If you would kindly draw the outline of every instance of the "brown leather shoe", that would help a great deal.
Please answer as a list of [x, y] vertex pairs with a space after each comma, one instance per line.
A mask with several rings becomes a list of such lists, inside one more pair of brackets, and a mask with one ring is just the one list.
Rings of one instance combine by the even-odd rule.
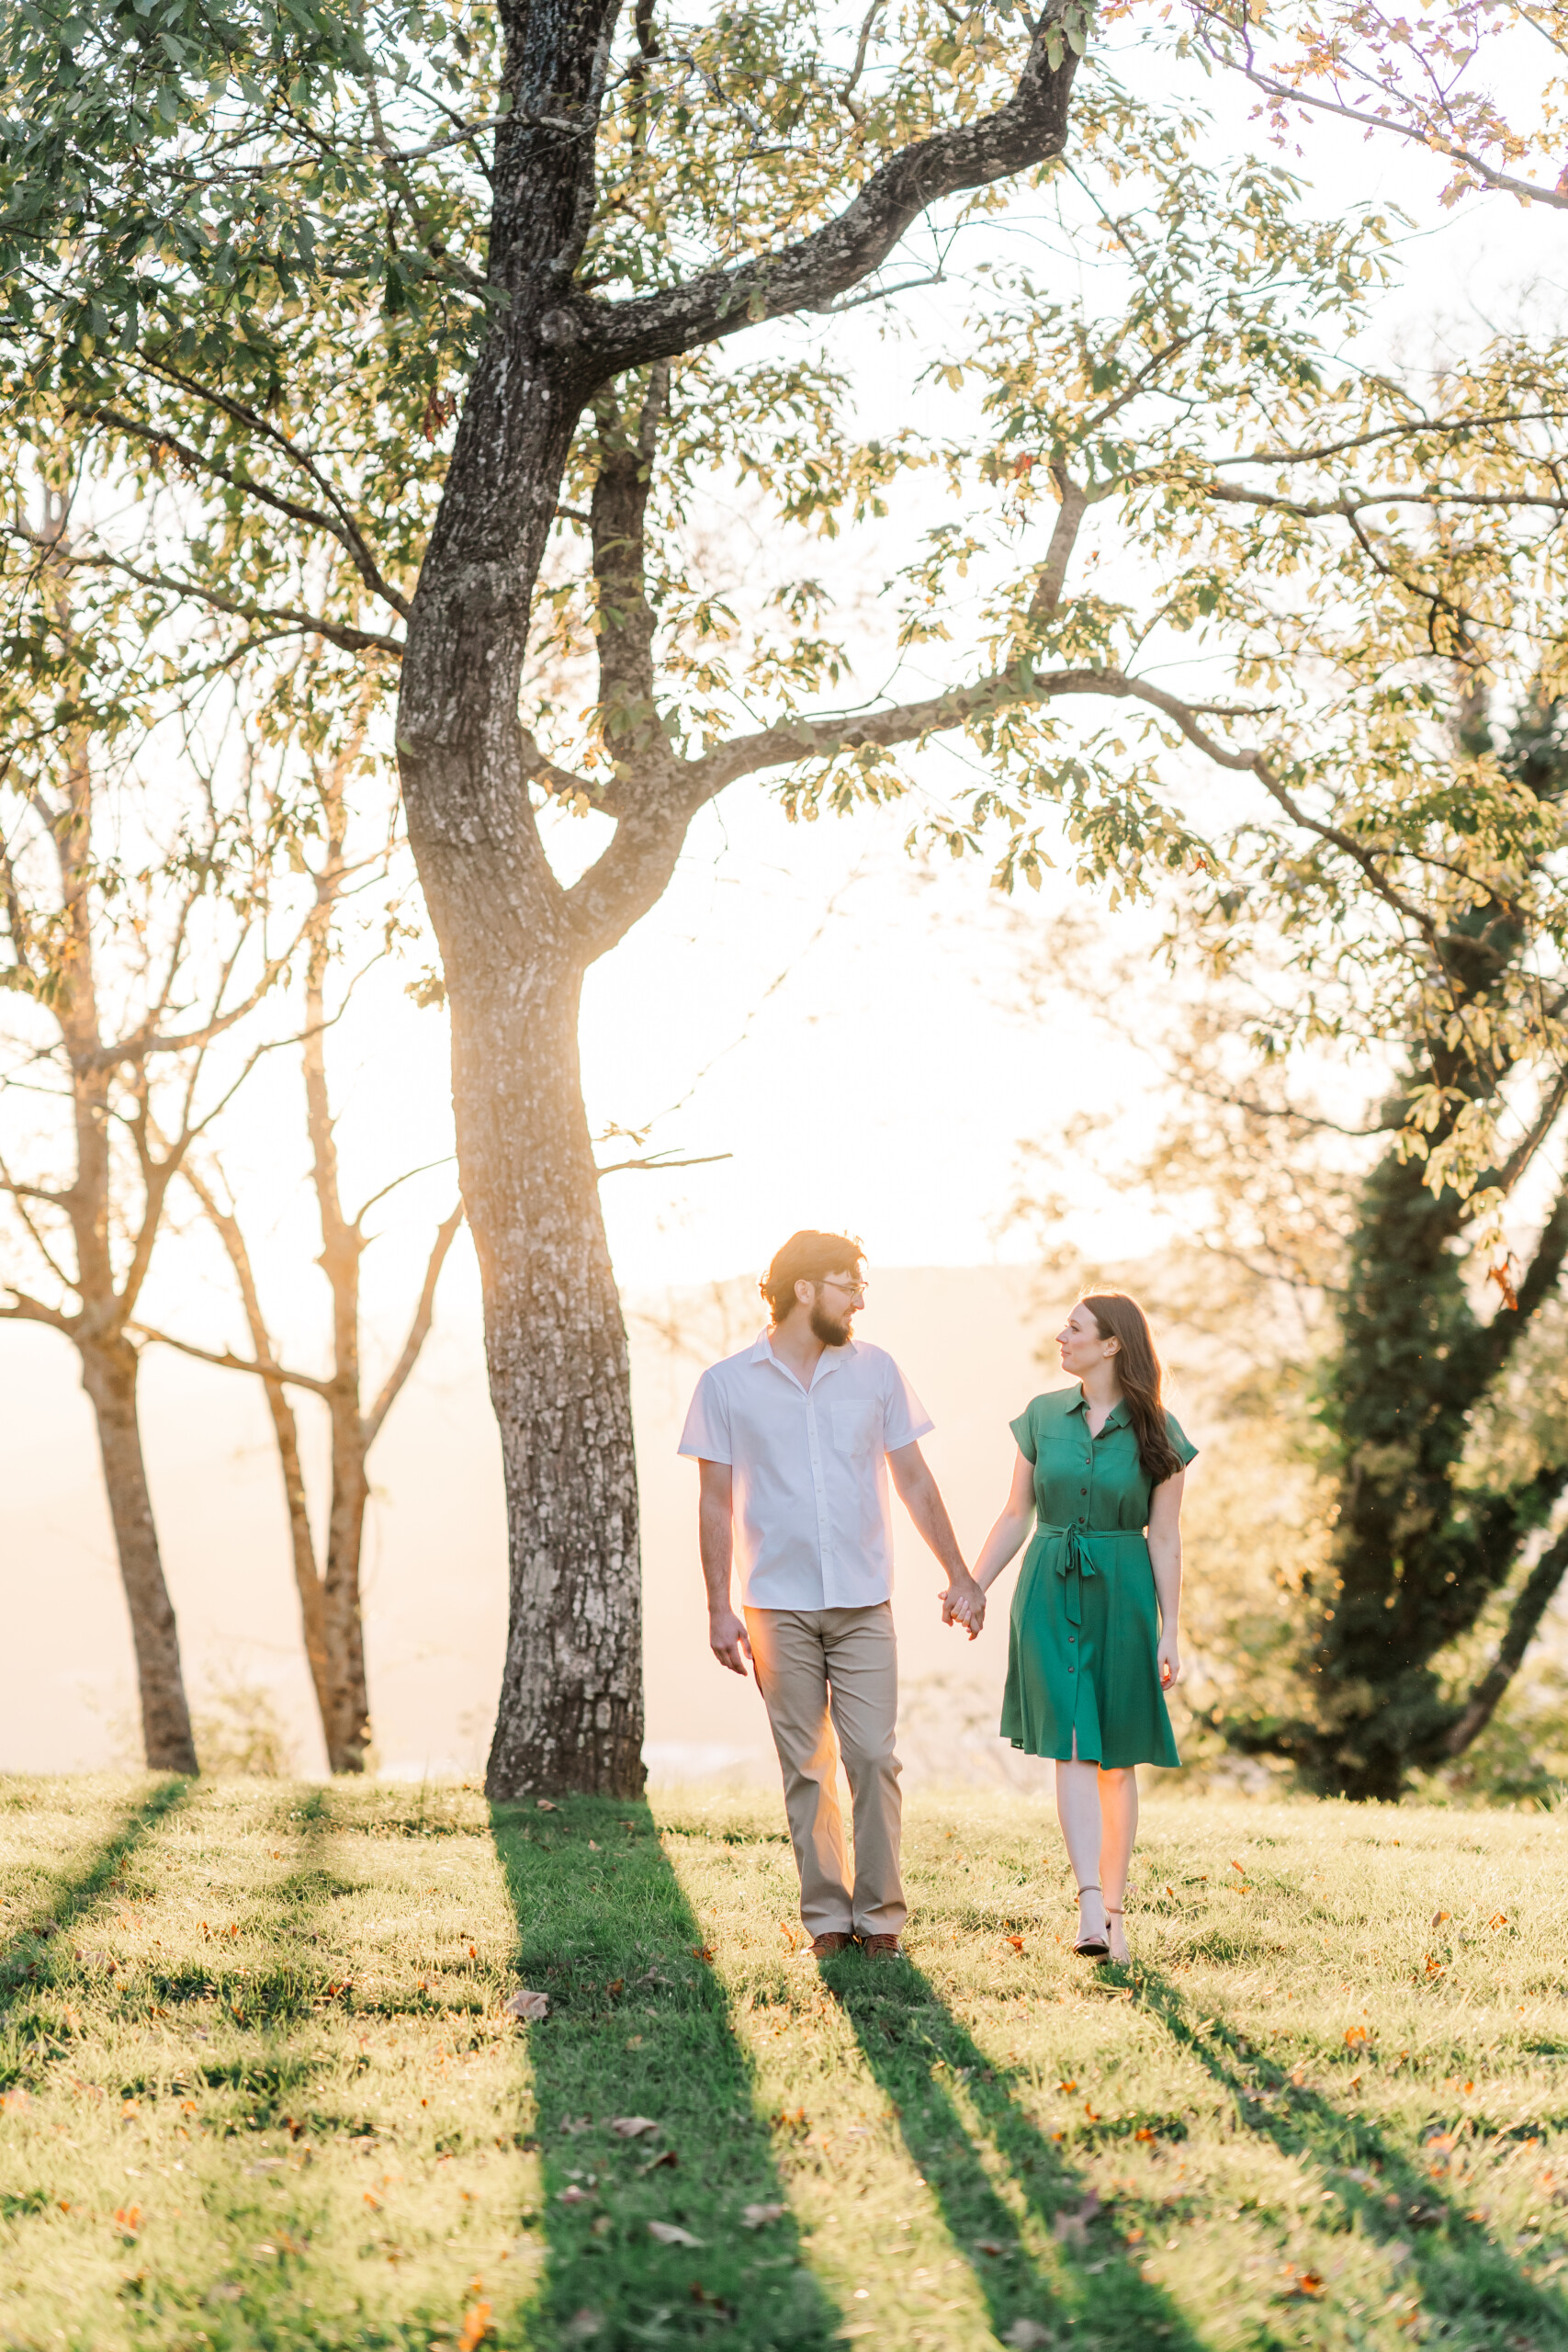
[[861, 1938], [862, 1951], [867, 1957], [876, 1959], [891, 1959], [904, 1956], [897, 1935], [879, 1934]]
[[819, 1958], [829, 1956], [839, 1953], [850, 1947], [853, 1939], [848, 1932], [833, 1932], [821, 1934], [813, 1939], [812, 1949], [813, 1956]]

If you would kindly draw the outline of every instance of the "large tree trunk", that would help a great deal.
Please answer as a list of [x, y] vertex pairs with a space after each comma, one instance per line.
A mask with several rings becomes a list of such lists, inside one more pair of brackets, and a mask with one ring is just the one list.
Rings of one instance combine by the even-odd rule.
[[[475, 371], [411, 620], [397, 730], [412, 843], [442, 956], [453, 1022], [453, 1090], [461, 1187], [480, 1267], [491, 1392], [501, 1431], [509, 1523], [510, 1621], [501, 1702], [486, 1789], [497, 1799], [552, 1789], [634, 1794], [643, 1787], [640, 1565], [626, 1335], [599, 1205], [597, 1175], [581, 1091], [577, 1031], [582, 968], [608, 938], [587, 944], [544, 854], [529, 798], [533, 765], [517, 707], [531, 598], [587, 381], [573, 377], [570, 325], [552, 308], [570, 279], [577, 199], [576, 170], [513, 179], [534, 200], [497, 218], [491, 266], [511, 299]], [[564, 46], [583, 96], [597, 34], [589, 11]], [[519, 123], [498, 133], [498, 150], [547, 143], [556, 135]]]
[[136, 1654], [146, 1760], [149, 1768], [195, 1775], [198, 1768], [184, 1688], [175, 1619], [164, 1576], [141, 1445], [137, 1402], [138, 1356], [133, 1345], [121, 1337], [109, 1343], [82, 1342], [83, 1384], [95, 1409], [104, 1473]]
[[640, 1559], [626, 1340], [599, 1204], [597, 1175], [581, 1093], [577, 1031], [581, 975], [526, 973], [494, 955], [480, 991], [479, 943], [471, 941], [467, 1012], [457, 1026], [455, 1076], [462, 1173], [482, 1280], [491, 1397], [500, 1425], [509, 1524], [510, 1618], [501, 1703], [486, 1782], [492, 1797], [570, 1789], [633, 1795], [644, 1786]]

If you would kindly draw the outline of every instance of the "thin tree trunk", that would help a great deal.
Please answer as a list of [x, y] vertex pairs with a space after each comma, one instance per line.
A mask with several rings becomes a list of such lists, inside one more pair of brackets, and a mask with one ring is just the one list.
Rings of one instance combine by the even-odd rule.
[[[318, 1569], [299, 1441], [298, 1421], [281, 1377], [264, 1377], [263, 1385], [275, 1433], [290, 1535], [292, 1563], [300, 1611], [303, 1642], [323, 1734], [329, 1747], [332, 1702], [322, 1584]], [[187, 1166], [186, 1175], [224, 1246], [239, 1287], [254, 1357], [265, 1373], [278, 1369], [246, 1241], [237, 1216], [222, 1207], [212, 1187], [197, 1169]]]
[[109, 1343], [80, 1342], [84, 1386], [94, 1407], [106, 1484], [135, 1648], [146, 1760], [149, 1768], [195, 1775], [199, 1770], [183, 1682], [175, 1617], [164, 1575], [141, 1444], [137, 1401], [138, 1357], [134, 1346], [122, 1337]]
[[345, 1385], [332, 1398], [333, 1447], [332, 1497], [327, 1534], [323, 1617], [329, 1682], [328, 1704], [323, 1720], [333, 1773], [363, 1773], [371, 1735], [360, 1596], [360, 1567], [366, 1505], [369, 1490], [356, 1377], [352, 1390]]

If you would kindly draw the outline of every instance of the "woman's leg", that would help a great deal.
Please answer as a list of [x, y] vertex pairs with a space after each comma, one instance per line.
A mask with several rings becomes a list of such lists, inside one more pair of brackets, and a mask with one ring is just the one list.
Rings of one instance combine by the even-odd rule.
[[[1103, 1824], [1099, 1856], [1099, 1871], [1104, 1902], [1109, 1910], [1120, 1913], [1124, 1906], [1127, 1880], [1138, 1822], [1139, 1796], [1134, 1768], [1099, 1769], [1099, 1810]], [[1109, 1920], [1112, 1957], [1120, 1962], [1129, 1958], [1122, 1919], [1114, 1917]]]
[[1089, 1890], [1080, 1898], [1080, 1935], [1099, 1938], [1106, 1932], [1101, 1894], [1099, 1890], [1102, 1825], [1099, 1785], [1100, 1770], [1096, 1763], [1058, 1760], [1055, 1767], [1056, 1806], [1058, 1817], [1078, 1888]]

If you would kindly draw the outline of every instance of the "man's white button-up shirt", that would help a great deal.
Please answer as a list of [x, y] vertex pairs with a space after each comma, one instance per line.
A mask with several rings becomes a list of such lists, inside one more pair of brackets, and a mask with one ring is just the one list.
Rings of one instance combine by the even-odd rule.
[[886, 1455], [924, 1436], [934, 1426], [889, 1354], [862, 1341], [823, 1350], [807, 1389], [775, 1355], [766, 1332], [751, 1347], [707, 1369], [698, 1383], [680, 1443], [681, 1454], [731, 1465], [736, 1554], [745, 1607], [795, 1611], [879, 1605], [892, 1589], [893, 1544]]

